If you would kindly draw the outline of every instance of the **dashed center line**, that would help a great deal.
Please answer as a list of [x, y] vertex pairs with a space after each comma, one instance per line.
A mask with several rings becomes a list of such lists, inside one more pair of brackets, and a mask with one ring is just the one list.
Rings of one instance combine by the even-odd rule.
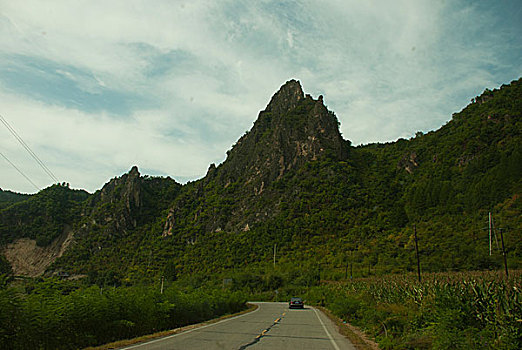
[[255, 344], [260, 341], [262, 337], [266, 335], [266, 333], [268, 333], [272, 327], [279, 323], [281, 320], [286, 314], [286, 312], [282, 314], [282, 316], [274, 320], [273, 324], [269, 327], [265, 329], [260, 333], [262, 334], [257, 335], [252, 342], [249, 343], [240, 347], [239, 350], [243, 350]]

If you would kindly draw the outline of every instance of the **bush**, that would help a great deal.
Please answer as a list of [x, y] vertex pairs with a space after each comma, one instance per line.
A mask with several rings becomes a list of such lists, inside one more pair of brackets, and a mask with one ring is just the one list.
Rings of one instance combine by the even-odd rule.
[[0, 348], [15, 349], [37, 348], [42, 349], [59, 349], [78, 348], [102, 344], [121, 339], [134, 337], [154, 332], [178, 327], [216, 317], [224, 314], [237, 312], [245, 308], [246, 298], [241, 292], [227, 293], [220, 290], [212, 290], [185, 292], [173, 287], [166, 288], [162, 295], [158, 288], [152, 286], [108, 288], [104, 289], [97, 286], [68, 290], [61, 288], [46, 281], [36, 285], [30, 294], [20, 294], [10, 289], [0, 291]]

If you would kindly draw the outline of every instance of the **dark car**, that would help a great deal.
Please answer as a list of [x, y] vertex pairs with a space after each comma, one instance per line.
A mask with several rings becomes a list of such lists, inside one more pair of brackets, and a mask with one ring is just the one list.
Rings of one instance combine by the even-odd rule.
[[289, 308], [299, 308], [303, 309], [304, 307], [304, 303], [302, 299], [298, 297], [292, 297], [289, 303]]

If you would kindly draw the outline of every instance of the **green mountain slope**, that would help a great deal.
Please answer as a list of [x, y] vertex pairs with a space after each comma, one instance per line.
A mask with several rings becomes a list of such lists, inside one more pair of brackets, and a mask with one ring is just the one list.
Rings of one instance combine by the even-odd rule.
[[27, 199], [28, 195], [20, 194], [10, 191], [5, 191], [1, 189], [0, 190], [0, 209], [6, 208], [7, 207], [20, 201]]
[[16, 202], [0, 210], [0, 244], [5, 244], [11, 242], [15, 239], [25, 237], [36, 239], [37, 244], [41, 246], [46, 245], [63, 233], [67, 225], [72, 225], [79, 217], [79, 209], [82, 202], [88, 197], [88, 193], [82, 190], [72, 190], [68, 186], [56, 184], [39, 192], [38, 194], [30, 196], [25, 195], [16, 198]]
[[[522, 165], [521, 133], [522, 79], [493, 91], [487, 90], [439, 130], [407, 140], [354, 147], [340, 136], [336, 115], [325, 107], [321, 96], [316, 100], [303, 92], [299, 82], [292, 80], [281, 87], [247, 133], [243, 135], [227, 154], [227, 159], [217, 167], [212, 164], [203, 179], [182, 186], [169, 179], [141, 177], [136, 167], [120, 178], [113, 179], [102, 189], [79, 203], [67, 218], [56, 217], [53, 221], [70, 223], [75, 233], [75, 242], [51, 269], [89, 274], [93, 281], [126, 282], [133, 283], [162, 274], [170, 278], [197, 271], [211, 273], [229, 269], [253, 268], [271, 263], [275, 245], [278, 262], [296, 266], [317, 266], [332, 273], [343, 270], [349, 262], [360, 273], [398, 272], [415, 268], [413, 228], [417, 230], [423, 269], [433, 271], [500, 268], [502, 261], [497, 245], [502, 227], [511, 266], [516, 267], [522, 263], [521, 215]], [[30, 201], [32, 197], [0, 211], [2, 232], [12, 232], [14, 208]], [[488, 222], [489, 211], [494, 219], [493, 248], [489, 255]], [[2, 233], [2, 241], [6, 242], [20, 236]]]

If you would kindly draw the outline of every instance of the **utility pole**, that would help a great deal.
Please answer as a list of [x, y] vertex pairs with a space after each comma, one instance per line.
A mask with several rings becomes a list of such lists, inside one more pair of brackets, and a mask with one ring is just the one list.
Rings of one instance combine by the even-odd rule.
[[415, 247], [417, 262], [417, 268], [419, 284], [421, 282], [421, 278], [420, 263], [418, 248], [418, 243], [416, 230], [416, 226], [414, 223], [414, 231], [415, 243]]
[[160, 294], [163, 294], [164, 284], [164, 276], [162, 276], [161, 279], [161, 283]]
[[273, 263], [275, 269], [276, 263], [276, 251], [277, 243], [275, 243], [274, 246], [273, 259]]
[[492, 223], [491, 212], [489, 212], [489, 245], [489, 254], [491, 257], [492, 253]]
[[502, 249], [504, 264], [505, 268], [506, 278], [509, 276], [508, 273], [507, 258], [505, 250], [503, 237], [502, 228], [499, 228], [501, 239]]

